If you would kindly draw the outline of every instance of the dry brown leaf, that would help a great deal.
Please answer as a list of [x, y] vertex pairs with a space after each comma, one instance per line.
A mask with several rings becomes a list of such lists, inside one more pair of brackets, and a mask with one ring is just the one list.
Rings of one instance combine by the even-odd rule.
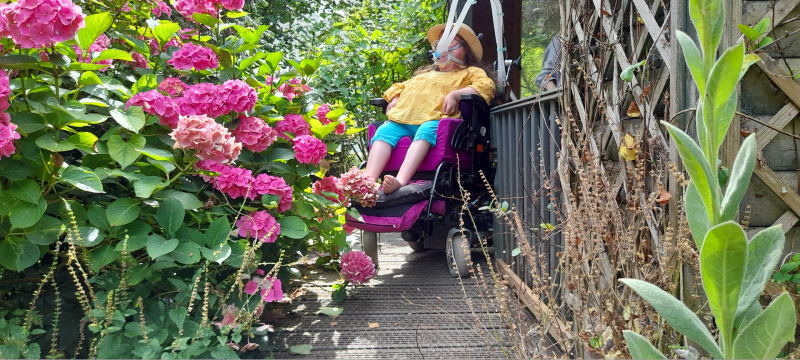
[[330, 322], [331, 326], [335, 326], [339, 323], [335, 322], [331, 322], [331, 324]]
[[635, 101], [631, 101], [631, 102], [626, 112], [626, 115], [630, 117], [637, 117], [641, 116], [641, 112], [639, 108], [637, 103]]
[[64, 160], [63, 156], [58, 153], [55, 153], [53, 156], [53, 160], [54, 164], [53, 167], [55, 169], [59, 169], [62, 167]]
[[669, 203], [672, 197], [672, 193], [671, 195], [666, 189], [662, 189], [662, 191], [658, 199], [659, 204], [663, 206]]
[[601, 9], [601, 13], [605, 16], [613, 17], [613, 15], [604, 9]]
[[377, 322], [368, 322], [368, 324], [369, 328], [375, 329], [373, 328], [379, 328], [379, 323]]
[[752, 133], [752, 131], [742, 130], [740, 130], [740, 135], [745, 138], [751, 135]]
[[397, 322], [393, 324], [395, 326], [399, 325], [401, 322]]
[[621, 157], [627, 160], [632, 161], [636, 159], [636, 142], [635, 138], [628, 133], [622, 140], [622, 144], [620, 146], [619, 152]]
[[328, 160], [323, 160], [319, 162], [320, 169], [321, 171], [326, 172], [330, 170], [330, 166], [331, 162]]
[[248, 344], [242, 347], [240, 351], [245, 352], [251, 350], [257, 349], [259, 345], [256, 343], [248, 343]]

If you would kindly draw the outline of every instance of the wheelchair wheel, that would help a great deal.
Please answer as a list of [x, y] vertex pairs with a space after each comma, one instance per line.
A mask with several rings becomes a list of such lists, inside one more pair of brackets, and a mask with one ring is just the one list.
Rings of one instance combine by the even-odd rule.
[[470, 246], [470, 241], [472, 237], [472, 233], [468, 231], [462, 237], [462, 232], [458, 229], [453, 228], [450, 232], [446, 245], [446, 254], [449, 271], [452, 276], [458, 278], [466, 278], [471, 276], [470, 272], [472, 265]]
[[424, 247], [424, 243], [420, 241], [407, 241], [408, 244], [411, 249], [415, 252], [422, 252], [426, 251], [426, 248]]

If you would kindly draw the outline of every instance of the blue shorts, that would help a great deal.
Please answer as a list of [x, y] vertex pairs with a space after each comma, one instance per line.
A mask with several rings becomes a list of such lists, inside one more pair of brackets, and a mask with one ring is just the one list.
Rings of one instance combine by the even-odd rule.
[[439, 120], [430, 120], [418, 125], [403, 124], [391, 121], [387, 121], [377, 129], [375, 134], [370, 143], [371, 146], [377, 139], [389, 143], [394, 149], [402, 137], [413, 137], [413, 141], [424, 140], [431, 144], [431, 148], [436, 145], [437, 132]]

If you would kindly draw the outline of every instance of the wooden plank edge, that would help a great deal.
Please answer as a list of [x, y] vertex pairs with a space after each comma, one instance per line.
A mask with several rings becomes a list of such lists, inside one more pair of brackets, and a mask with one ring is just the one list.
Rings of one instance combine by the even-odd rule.
[[[769, 125], [777, 129], [782, 129], [800, 113], [800, 109], [794, 103], [790, 101], [781, 108], [767, 123]], [[762, 150], [778, 133], [778, 132], [768, 127], [764, 126], [755, 133], [758, 151]]]
[[800, 195], [799, 195], [787, 185], [782, 183], [775, 172], [765, 165], [756, 165], [754, 172], [781, 200], [785, 202], [788, 207], [796, 214], [800, 214]]
[[[496, 261], [500, 276], [504, 279], [512, 290], [533, 314], [546, 314], [552, 324], [542, 324], [548, 329], [548, 333], [554, 338], [561, 349], [566, 352], [568, 351], [564, 341], [573, 339], [572, 335], [568, 332], [561, 329], [568, 329], [561, 319], [555, 317], [547, 306], [510, 268], [502, 259], [497, 258]], [[537, 319], [544, 322], [543, 319]]]

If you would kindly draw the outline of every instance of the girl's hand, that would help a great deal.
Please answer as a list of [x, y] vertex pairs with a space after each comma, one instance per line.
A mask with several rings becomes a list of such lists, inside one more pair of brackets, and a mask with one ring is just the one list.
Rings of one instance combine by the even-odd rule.
[[453, 92], [452, 92], [447, 95], [443, 101], [442, 108], [442, 113], [446, 115], [453, 114], [457, 110], [458, 102], [457, 96], [459, 96]]
[[396, 105], [399, 100], [399, 95], [396, 95], [391, 101], [388, 105], [386, 109], [386, 110], [387, 115], [389, 111], [396, 106]]

